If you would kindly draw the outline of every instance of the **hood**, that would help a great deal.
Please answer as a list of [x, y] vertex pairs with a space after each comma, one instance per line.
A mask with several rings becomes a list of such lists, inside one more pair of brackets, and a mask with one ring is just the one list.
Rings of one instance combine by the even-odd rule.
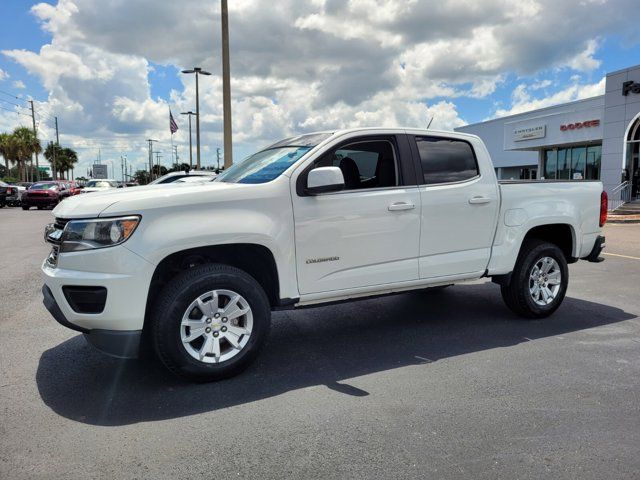
[[204, 184], [192, 183], [153, 185], [132, 188], [100, 190], [93, 191], [90, 195], [86, 194], [75, 195], [64, 200], [52, 211], [56, 217], [69, 218], [91, 218], [121, 214], [132, 214], [141, 213], [149, 209], [193, 204], [205, 201], [209, 202], [214, 201], [219, 193], [225, 195], [223, 192], [242, 190], [253, 186], [218, 182], [210, 182]]

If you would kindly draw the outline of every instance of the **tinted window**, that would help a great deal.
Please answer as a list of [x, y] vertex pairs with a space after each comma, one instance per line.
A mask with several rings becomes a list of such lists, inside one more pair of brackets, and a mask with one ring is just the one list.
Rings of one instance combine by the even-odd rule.
[[470, 179], [479, 174], [477, 165], [471, 145], [465, 141], [431, 137], [416, 137], [417, 144], [420, 156], [424, 178], [423, 184], [435, 184], [462, 181]]
[[393, 146], [389, 141], [368, 141], [347, 145], [338, 149], [332, 154], [331, 165], [338, 167], [342, 170], [346, 190], [357, 189], [389, 187], [398, 185], [396, 158]]

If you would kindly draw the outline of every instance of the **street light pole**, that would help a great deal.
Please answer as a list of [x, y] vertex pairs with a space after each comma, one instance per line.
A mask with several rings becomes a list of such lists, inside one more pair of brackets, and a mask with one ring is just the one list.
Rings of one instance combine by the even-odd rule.
[[195, 112], [189, 111], [187, 112], [183, 112], [180, 114], [184, 115], [188, 115], [189, 123], [189, 157], [190, 161], [189, 164], [191, 169], [193, 168], [192, 147], [192, 126], [191, 117], [197, 114], [193, 113]]
[[223, 117], [224, 139], [224, 166], [226, 170], [233, 164], [232, 153], [232, 133], [231, 110], [230, 85], [230, 69], [229, 46], [229, 33], [227, 0], [221, 0], [222, 45], [222, 60], [223, 82]]
[[182, 73], [187, 74], [195, 74], [196, 86], [196, 139], [197, 161], [197, 169], [200, 170], [201, 166], [200, 143], [200, 125], [199, 102], [199, 75], [205, 75], [209, 76], [211, 73], [203, 70], [199, 67], [195, 67], [192, 69], [182, 70]]

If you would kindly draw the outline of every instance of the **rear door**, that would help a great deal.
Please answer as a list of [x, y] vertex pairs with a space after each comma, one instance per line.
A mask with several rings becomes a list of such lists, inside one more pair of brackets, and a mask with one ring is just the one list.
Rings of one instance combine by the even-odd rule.
[[465, 138], [425, 135], [414, 135], [410, 141], [420, 174], [421, 228], [419, 262], [420, 278], [426, 279], [451, 276], [480, 276], [485, 270], [489, 262], [499, 207], [499, 191], [494, 171], [488, 158], [483, 162], [478, 162], [478, 153], [486, 156], [486, 151], [476, 152], [473, 143]]
[[[335, 291], [415, 280], [419, 279], [418, 262], [420, 227], [420, 195], [416, 184], [415, 167], [406, 135], [360, 136], [341, 142], [308, 167], [297, 179], [297, 188], [293, 192], [297, 270], [300, 294], [306, 294]], [[343, 191], [312, 196], [301, 194], [300, 183], [306, 185], [306, 172], [318, 166], [336, 166], [342, 169], [346, 187]]]

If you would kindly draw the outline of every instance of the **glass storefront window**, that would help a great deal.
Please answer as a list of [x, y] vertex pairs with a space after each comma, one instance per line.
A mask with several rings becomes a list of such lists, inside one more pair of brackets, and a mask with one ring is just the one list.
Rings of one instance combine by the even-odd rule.
[[544, 167], [543, 174], [546, 179], [555, 179], [557, 170], [557, 150], [545, 150], [545, 162]]
[[577, 180], [581, 180], [585, 179], [586, 155], [586, 147], [571, 148], [571, 179]]
[[601, 161], [601, 152], [602, 148], [599, 144], [595, 146], [591, 146], [587, 148], [587, 157], [586, 172], [585, 179], [600, 179]]
[[567, 180], [571, 178], [570, 173], [570, 158], [568, 149], [557, 149], [558, 165], [556, 179], [565, 179]]
[[601, 159], [601, 145], [595, 145], [591, 146], [582, 146], [544, 150], [544, 175], [546, 179], [581, 180], [595, 180], [600, 179]]

